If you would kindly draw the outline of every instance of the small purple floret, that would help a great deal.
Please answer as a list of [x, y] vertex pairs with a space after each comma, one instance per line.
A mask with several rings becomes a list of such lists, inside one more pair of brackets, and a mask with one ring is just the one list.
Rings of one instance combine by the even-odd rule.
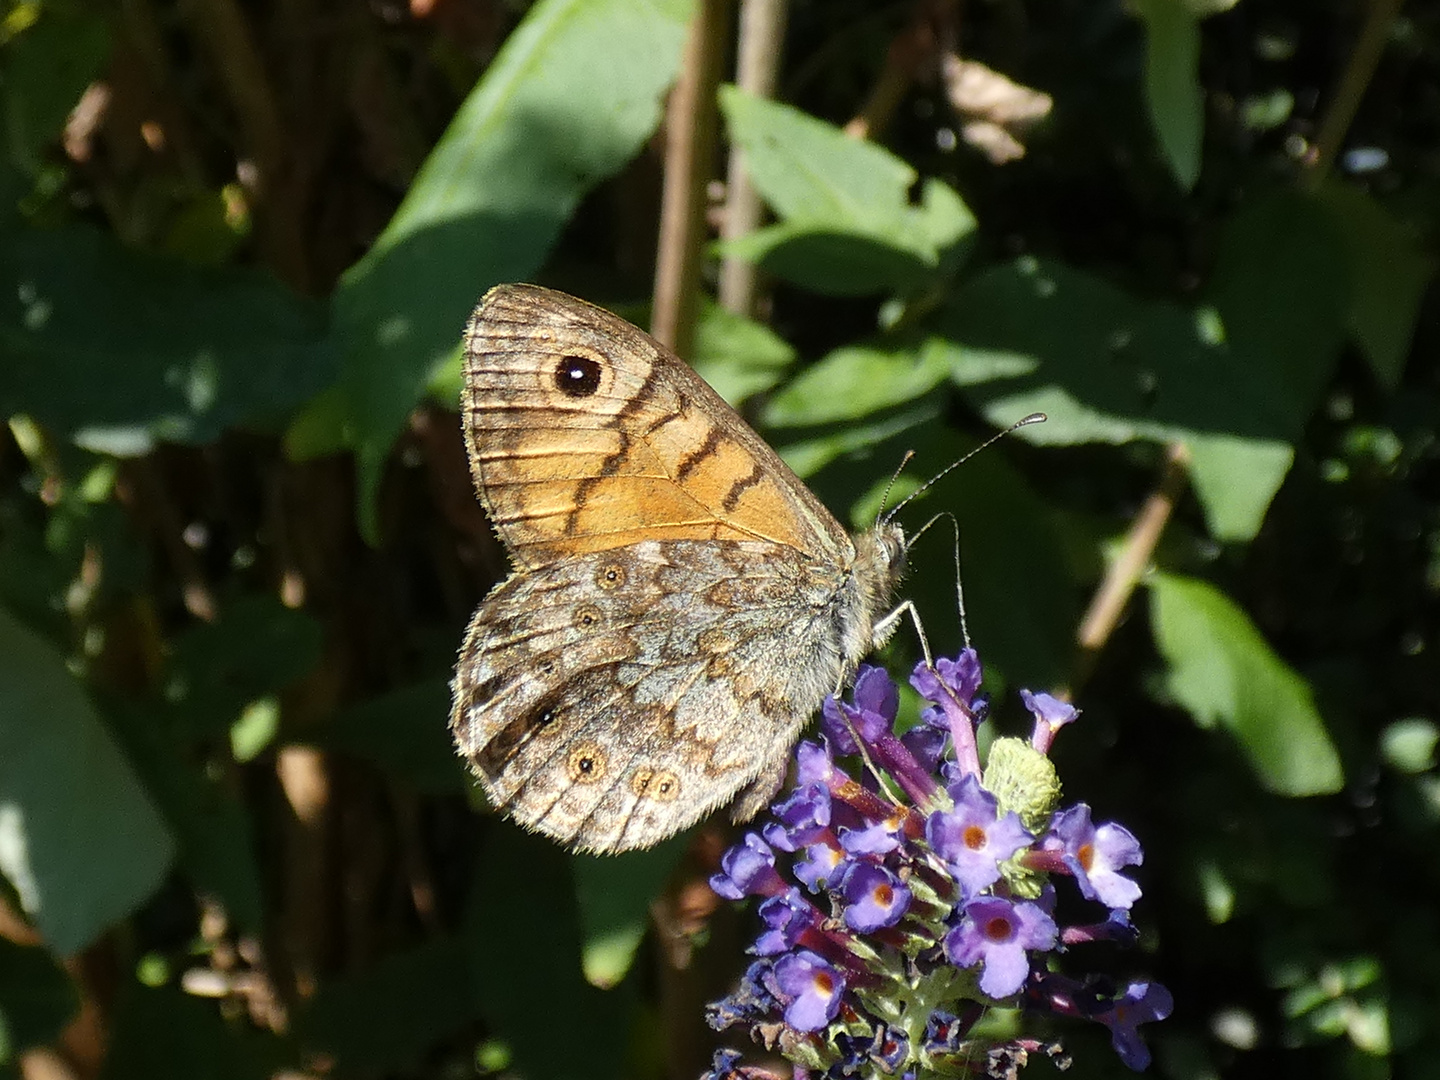
[[813, 894], [832, 883], [845, 865], [845, 856], [842, 850], [826, 844], [815, 844], [806, 849], [805, 858], [795, 862], [793, 869], [794, 874]]
[[948, 864], [966, 896], [973, 896], [997, 881], [1001, 877], [1000, 865], [1033, 840], [1013, 811], [998, 819], [998, 800], [981, 787], [975, 775], [963, 776], [953, 793], [955, 802], [954, 809], [931, 814], [926, 823], [926, 836], [933, 850]]
[[787, 888], [775, 869], [775, 855], [770, 846], [757, 835], [748, 832], [743, 843], [733, 846], [724, 853], [721, 860], [721, 872], [711, 876], [710, 883], [712, 890], [724, 899], [738, 900], [750, 895], [773, 895]]
[[885, 868], [871, 863], [855, 863], [847, 872], [840, 888], [845, 900], [844, 918], [847, 925], [855, 931], [865, 933], [897, 924], [909, 908], [911, 901], [911, 891], [897, 876]]
[[772, 807], [771, 814], [775, 820], [767, 824], [762, 831], [765, 840], [780, 851], [793, 852], [821, 839], [828, 833], [831, 817], [831, 797], [828, 788], [818, 782], [799, 787], [782, 802]]
[[1021, 989], [1030, 970], [1027, 949], [1049, 950], [1057, 939], [1057, 924], [1037, 904], [1027, 901], [1014, 902], [998, 897], [985, 897], [968, 902], [959, 923], [947, 935], [944, 942], [945, 954], [957, 965], [968, 968], [983, 961], [984, 967], [979, 982], [980, 989], [990, 997], [998, 999], [1009, 997]]
[[773, 973], [775, 988], [786, 1001], [784, 1016], [786, 1023], [797, 1031], [812, 1032], [822, 1030], [835, 1017], [846, 982], [842, 973], [815, 953], [804, 949], [781, 957], [775, 961]]
[[1107, 1009], [1094, 1017], [1111, 1029], [1113, 1047], [1125, 1065], [1137, 1071], [1147, 1068], [1151, 1059], [1150, 1051], [1137, 1030], [1140, 1024], [1164, 1019], [1169, 1016], [1173, 1008], [1173, 999], [1169, 991], [1161, 984], [1147, 981], [1137, 981], [1129, 984], [1124, 994]]
[[1130, 908], [1141, 895], [1141, 890], [1134, 881], [1118, 872], [1120, 867], [1142, 864], [1143, 853], [1136, 838], [1121, 826], [1109, 822], [1098, 827], [1092, 826], [1090, 807], [1082, 803], [1056, 815], [1045, 844], [1046, 849], [1060, 848], [1066, 864], [1074, 875], [1081, 893], [1088, 899], [1095, 899], [1112, 908]]
[[820, 920], [820, 913], [796, 888], [789, 888], [782, 894], [768, 898], [758, 907], [758, 913], [766, 928], [758, 938], [751, 951], [760, 956], [776, 956], [795, 947], [804, 931], [818, 924]]

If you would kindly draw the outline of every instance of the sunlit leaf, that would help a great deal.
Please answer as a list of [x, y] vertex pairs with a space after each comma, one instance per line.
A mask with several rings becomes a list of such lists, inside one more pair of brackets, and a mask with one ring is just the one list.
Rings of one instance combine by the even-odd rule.
[[855, 420], [884, 409], [904, 405], [924, 395], [946, 380], [950, 368], [944, 356], [918, 350], [914, 345], [897, 344], [891, 347], [864, 345], [843, 346], [808, 367], [768, 400], [761, 418], [771, 427], [789, 427]]
[[913, 167], [872, 142], [848, 137], [835, 127], [788, 106], [724, 86], [720, 94], [732, 141], [746, 151], [746, 164], [757, 189], [781, 219], [782, 223], [721, 245], [725, 253], [759, 263], [768, 270], [819, 292], [849, 295], [911, 286], [944, 264], [957, 264], [962, 241], [975, 229], [975, 219], [958, 194], [946, 184], [932, 178], [921, 183]]
[[1170, 666], [1168, 684], [1172, 693], [1203, 725], [1219, 724], [1235, 737], [1264, 786], [1282, 795], [1303, 796], [1337, 792], [1345, 780], [1339, 757], [1316, 707], [1309, 684], [1274, 653], [1246, 614], [1219, 590], [1203, 581], [1160, 573], [1149, 578], [1156, 642]]
[[383, 462], [408, 412], [419, 402], [433, 373], [452, 354], [470, 310], [490, 285], [532, 277], [585, 192], [620, 169], [640, 148], [658, 123], [665, 89], [674, 77], [693, 0], [540, 0], [511, 35], [428, 158], [396, 214], [366, 256], [346, 273], [333, 303], [345, 355], [346, 383], [360, 463], [360, 517], [365, 534], [375, 540], [374, 498]]

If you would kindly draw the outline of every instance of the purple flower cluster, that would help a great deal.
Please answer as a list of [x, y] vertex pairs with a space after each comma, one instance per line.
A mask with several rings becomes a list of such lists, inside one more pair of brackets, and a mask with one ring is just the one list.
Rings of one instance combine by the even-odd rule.
[[[1077, 979], [1049, 970], [1048, 957], [1097, 940], [1132, 944], [1136, 936], [1127, 914], [1141, 890], [1122, 870], [1143, 860], [1136, 838], [1116, 823], [1093, 824], [1088, 805], [1058, 809], [1059, 784], [1047, 754], [1057, 732], [1078, 715], [1073, 707], [1046, 694], [1021, 692], [1035, 722], [1030, 739], [997, 738], [981, 768], [975, 733], [986, 712], [978, 657], [968, 648], [957, 659], [918, 665], [909, 682], [927, 703], [918, 725], [897, 735], [898, 688], [881, 668], [861, 667], [851, 702], [825, 700], [821, 741], [799, 744], [793, 786], [771, 809], [769, 822], [727, 852], [711, 887], [725, 899], [758, 898], [762, 930], [750, 951], [756, 956], [735, 994], [711, 1006], [708, 1019], [717, 1030], [737, 1024], [793, 1062], [795, 1080], [883, 1074], [914, 1078], [972, 1075], [983, 1061], [1023, 1062], [1026, 1053], [1050, 1049], [1033, 1040], [982, 1039], [973, 1029], [989, 1005], [1013, 1004], [1104, 1023], [1124, 1064], [1145, 1069], [1150, 1055], [1136, 1028], [1169, 1015], [1173, 1003], [1162, 985], [1140, 981], [1119, 989], [1099, 978]], [[1108, 908], [1105, 919], [1065, 926], [1057, 920], [1055, 880], [1071, 879], [1082, 897]], [[757, 1080], [769, 1074], [722, 1050], [708, 1080]], [[836, 758], [859, 759], [850, 772]]]

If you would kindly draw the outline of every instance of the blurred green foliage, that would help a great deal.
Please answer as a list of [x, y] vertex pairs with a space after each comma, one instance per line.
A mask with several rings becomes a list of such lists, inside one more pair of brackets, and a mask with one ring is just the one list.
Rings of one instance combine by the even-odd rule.
[[[716, 832], [609, 861], [570, 856], [489, 814], [448, 746], [448, 676], [467, 616], [505, 561], [470, 495], [455, 412], [459, 331], [475, 299], [496, 282], [535, 278], [637, 314], [650, 290], [665, 93], [678, 72], [693, 0], [499, 0], [241, 5], [231, 0], [9, 0], [0, 10], [0, 552], [0, 1076], [34, 1075], [36, 1048], [56, 1048], [74, 1076], [366, 1076], [685, 1077], [709, 1060], [699, 1012], [743, 963], [735, 914], [702, 902]], [[1147, 847], [1138, 915], [1147, 955], [1115, 958], [1171, 987], [1177, 1014], [1153, 1030], [1157, 1072], [1173, 1078], [1440, 1076], [1426, 1040], [1440, 1011], [1440, 772], [1440, 296], [1433, 283], [1440, 236], [1440, 4], [1413, 0], [1397, 17], [1333, 0], [995, 0], [965, 5], [793, 0], [776, 104], [724, 87], [717, 104], [772, 219], [707, 251], [761, 269], [763, 320], [702, 304], [694, 360], [844, 519], [867, 524], [905, 451], [915, 450], [892, 500], [1027, 412], [1049, 415], [938, 482], [903, 514], [912, 530], [940, 510], [958, 518], [969, 623], [1004, 724], [1019, 715], [1007, 687], [1073, 688], [1086, 715], [1059, 743], [1066, 794], [1129, 826]], [[1088, 653], [1075, 646], [1081, 615], [1175, 460], [1189, 480], [1122, 622]], [[959, 648], [952, 549], [941, 527], [915, 547], [908, 587], [940, 652]], [[1026, 125], [959, 100], [954, 47], [1032, 96]], [[932, 31], [886, 124], [864, 142], [842, 131], [917, 34]], [[1062, 1032], [1081, 1077], [1118, 1067], [1094, 1032]], [[1373, 39], [1379, 64], [1341, 78]]]

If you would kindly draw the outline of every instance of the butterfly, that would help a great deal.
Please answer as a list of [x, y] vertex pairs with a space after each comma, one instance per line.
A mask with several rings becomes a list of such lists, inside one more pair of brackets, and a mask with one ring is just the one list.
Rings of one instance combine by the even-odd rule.
[[651, 846], [733, 800], [732, 818], [746, 821], [768, 802], [785, 778], [789, 750], [825, 696], [838, 690], [867, 653], [884, 643], [897, 618], [890, 605], [904, 565], [906, 537], [888, 520], [852, 536], [728, 404], [671, 351], [623, 319], [579, 299], [534, 285], [501, 285], [484, 295], [465, 329], [462, 422], [475, 488], [512, 561], [512, 573], [483, 600], [468, 627], [453, 683], [452, 735], [492, 804], [522, 824], [577, 850], [610, 853]]

